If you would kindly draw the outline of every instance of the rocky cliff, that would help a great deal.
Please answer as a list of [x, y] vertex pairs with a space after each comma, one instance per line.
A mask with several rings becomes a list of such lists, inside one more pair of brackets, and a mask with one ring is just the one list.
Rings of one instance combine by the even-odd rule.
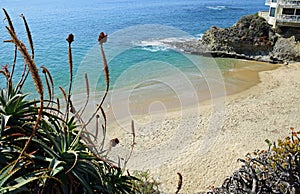
[[230, 57], [250, 59], [264, 61], [273, 62], [300, 61], [300, 45], [298, 41], [300, 34], [300, 29], [287, 30], [283, 30], [279, 33], [276, 33], [264, 19], [256, 15], [250, 15], [248, 16], [244, 16], [234, 25], [228, 28], [219, 28], [214, 26], [205, 32], [201, 40], [185, 42], [186, 43], [178, 43], [174, 45], [187, 53], [188, 52], [195, 54], [210, 55], [217, 57]]

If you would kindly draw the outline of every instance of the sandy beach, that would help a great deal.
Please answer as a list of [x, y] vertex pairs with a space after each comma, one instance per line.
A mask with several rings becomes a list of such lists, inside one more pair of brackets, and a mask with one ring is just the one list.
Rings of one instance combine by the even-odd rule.
[[[149, 172], [150, 178], [159, 184], [159, 192], [165, 194], [174, 194], [178, 186], [178, 174], [183, 176], [180, 194], [206, 193], [210, 188], [221, 186], [225, 178], [233, 174], [242, 164], [237, 160], [259, 150], [268, 149], [266, 139], [275, 142], [290, 135], [291, 127], [300, 132], [300, 51], [299, 20], [299, 0], [292, 3], [282, 3], [278, 1], [201, 1], [189, 0], [181, 1], [171, 0], [161, 1], [133, 0], [119, 1], [47, 1], [4, 1], [0, 2], [4, 8], [3, 25], [0, 32], [3, 44], [0, 53], [2, 80], [0, 84], [1, 93], [0, 112], [1, 119], [0, 136], [0, 176], [0, 192], [10, 192], [19, 193], [25, 191], [43, 193], [65, 192], [80, 193], [131, 191], [144, 185], [128, 184], [128, 175], [136, 176], [135, 171]], [[267, 21], [258, 16], [266, 12], [261, 10], [269, 10]], [[299, 61], [285, 65], [272, 63], [287, 63], [291, 61]], [[125, 178], [118, 175], [124, 172]], [[58, 101], [53, 104], [54, 96]], [[11, 85], [16, 90], [11, 92]]]
[[[132, 171], [137, 170], [149, 170], [155, 179], [161, 183], [160, 188], [164, 193], [175, 193], [178, 179], [177, 172], [183, 175], [183, 186], [180, 193], [195, 193], [206, 190], [209, 186], [222, 184], [222, 180], [234, 172], [240, 165], [236, 159], [242, 158], [248, 153], [258, 149], [267, 149], [266, 138], [272, 141], [289, 136], [289, 127], [300, 128], [299, 116], [300, 112], [300, 63], [295, 63], [287, 66], [282, 65], [277, 69], [259, 73], [260, 83], [242, 92], [228, 96], [224, 99], [216, 99], [199, 104], [199, 106], [182, 110], [160, 113], [154, 113], [143, 116], [135, 117], [136, 146], [127, 167]], [[122, 142], [112, 150], [111, 156], [118, 155], [124, 160], [128, 156], [131, 142], [131, 132], [130, 121], [124, 120], [110, 125], [108, 133], [109, 137], [118, 137]]]

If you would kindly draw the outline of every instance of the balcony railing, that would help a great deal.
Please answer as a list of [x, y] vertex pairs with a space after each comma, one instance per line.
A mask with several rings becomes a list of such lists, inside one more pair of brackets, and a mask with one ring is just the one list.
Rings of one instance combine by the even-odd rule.
[[277, 0], [266, 0], [265, 4], [270, 5], [272, 3], [277, 3]]
[[277, 22], [283, 22], [296, 23], [300, 23], [300, 15], [277, 15], [276, 18]]
[[278, 3], [284, 5], [295, 5], [300, 6], [300, 0], [278, 0]]
[[300, 0], [266, 0], [266, 4], [269, 5], [272, 3], [277, 3], [281, 5], [295, 5], [300, 6]]

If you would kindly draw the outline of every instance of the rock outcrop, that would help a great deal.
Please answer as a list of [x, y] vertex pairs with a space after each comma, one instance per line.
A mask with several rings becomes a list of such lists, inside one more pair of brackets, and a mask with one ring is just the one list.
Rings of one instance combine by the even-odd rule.
[[190, 41], [183, 43], [174, 43], [175, 47], [187, 52], [194, 54], [209, 55], [216, 57], [227, 57], [242, 58], [263, 61], [273, 62], [296, 61], [300, 61], [300, 52], [299, 54], [300, 45], [297, 40], [300, 29], [288, 30], [284, 33], [278, 35], [264, 19], [256, 15], [250, 15], [248, 16], [244, 16], [234, 25], [228, 28], [219, 28], [214, 26], [205, 32], [201, 40], [194, 41]]
[[222, 29], [224, 28], [211, 27], [203, 36], [201, 41], [203, 45], [205, 45], [208, 50], [213, 51], [217, 51], [234, 52], [239, 54], [254, 55], [264, 55], [268, 53], [272, 47], [274, 43], [274, 33], [265, 20], [257, 16], [243, 16], [237, 23], [231, 27]]
[[276, 42], [271, 53], [270, 52], [271, 59], [275, 59], [283, 61], [300, 61], [300, 44], [296, 41], [295, 36], [290, 36], [292, 37], [286, 38], [280, 37]]

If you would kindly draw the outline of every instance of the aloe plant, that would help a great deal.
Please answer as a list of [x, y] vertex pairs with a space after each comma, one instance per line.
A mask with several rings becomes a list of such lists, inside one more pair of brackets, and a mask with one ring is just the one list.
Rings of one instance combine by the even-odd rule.
[[[65, 111], [60, 111], [59, 101], [54, 102], [54, 82], [49, 71], [46, 67], [42, 67], [45, 78], [49, 99], [44, 99], [44, 89], [34, 62], [34, 49], [30, 31], [25, 17], [22, 15], [28, 37], [31, 55], [27, 50], [25, 45], [17, 36], [11, 20], [5, 9], [4, 10], [5, 15], [8, 22], [8, 27], [6, 27], [12, 39], [4, 42], [14, 43], [15, 47], [15, 52], [14, 61], [10, 71], [6, 65], [0, 72], [6, 79], [6, 88], [0, 90], [0, 193], [20, 193], [25, 192], [46, 193], [131, 193], [134, 191], [133, 184], [137, 179], [124, 173], [120, 166], [116, 167], [114, 163], [105, 158], [105, 154], [101, 155], [106, 150], [98, 150], [92, 139], [95, 135], [98, 136], [98, 132], [94, 135], [88, 132], [87, 125], [93, 119], [99, 119], [98, 111], [100, 111], [105, 120], [105, 122], [102, 126], [105, 133], [106, 129], [106, 119], [102, 106], [109, 88], [109, 80], [108, 65], [105, 56], [103, 45], [108, 36], [101, 32], [99, 38], [100, 49], [103, 59], [103, 63], [107, 86], [104, 97], [100, 98], [100, 104], [93, 114], [90, 119], [85, 122], [80, 116], [83, 112], [76, 112], [71, 101], [72, 79], [72, 55], [71, 44], [74, 39], [74, 35], [69, 35], [67, 39], [69, 47], [70, 85], [66, 93], [64, 89], [60, 88], [64, 96], [67, 107]], [[40, 100], [30, 100], [30, 94], [22, 94], [22, 88], [30, 71], [36, 87], [37, 92], [40, 96]], [[12, 82], [13, 73], [16, 65], [15, 61], [17, 54], [17, 49], [23, 57], [25, 64], [23, 73], [16, 85]]]

